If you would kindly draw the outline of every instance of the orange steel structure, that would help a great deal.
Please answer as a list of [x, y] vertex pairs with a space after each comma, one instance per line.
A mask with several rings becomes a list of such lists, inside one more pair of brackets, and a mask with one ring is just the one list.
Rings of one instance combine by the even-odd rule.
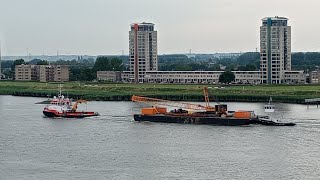
[[132, 96], [132, 100], [133, 102], [137, 102], [150, 103], [154, 105], [152, 106], [164, 106], [177, 107], [185, 109], [200, 110], [211, 111], [215, 111], [215, 108], [210, 106], [209, 103], [208, 87], [204, 87], [204, 91], [205, 103], [207, 104], [203, 105], [190, 103], [180, 102], [178, 102], [167, 100], [152, 98], [140, 96], [136, 96], [134, 95]]
[[197, 104], [188, 103], [180, 102], [176, 102], [167, 100], [152, 98], [145, 97], [132, 95], [132, 101], [135, 102], [151, 103], [155, 106], [164, 106], [177, 107], [187, 109], [200, 110], [204, 110], [206, 109], [205, 106]]
[[215, 111], [215, 108], [210, 106], [209, 95], [208, 87], [205, 86], [203, 89], [205, 100], [206, 106], [205, 104], [206, 111]]
[[88, 103], [87, 102], [86, 100], [77, 100], [76, 102], [72, 107], [72, 111], [76, 111], [78, 107], [78, 104], [84, 103]]

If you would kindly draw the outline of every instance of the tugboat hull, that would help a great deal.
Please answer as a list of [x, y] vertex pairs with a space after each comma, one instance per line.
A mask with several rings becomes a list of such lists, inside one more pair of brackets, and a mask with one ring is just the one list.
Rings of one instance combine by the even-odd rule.
[[297, 125], [295, 123], [283, 122], [274, 121], [269, 119], [269, 117], [265, 118], [267, 117], [259, 117], [256, 119], [251, 121], [251, 124], [257, 124], [271, 126], [293, 126]]
[[178, 116], [172, 115], [163, 114], [149, 115], [135, 114], [134, 116], [134, 120], [137, 121], [161, 122], [166, 123], [173, 123], [194, 124], [204, 124], [221, 125], [230, 126], [249, 125], [250, 123], [250, 119], [248, 118], [242, 118], [226, 117], [206, 116], [198, 116], [182, 115]]
[[47, 117], [56, 117], [73, 118], [81, 118], [95, 116], [99, 116], [99, 113], [93, 112], [68, 112], [60, 113], [55, 111], [45, 110], [44, 109], [43, 114]]
[[53, 112], [47, 111], [43, 111], [43, 114], [47, 117], [57, 117], [55, 113]]

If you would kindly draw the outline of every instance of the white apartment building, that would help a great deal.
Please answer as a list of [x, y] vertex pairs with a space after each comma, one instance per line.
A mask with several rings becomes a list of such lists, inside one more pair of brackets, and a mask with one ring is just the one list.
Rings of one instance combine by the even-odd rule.
[[[145, 74], [145, 78], [144, 83], [166, 83], [171, 84], [169, 83], [180, 84], [218, 84], [220, 75], [225, 71], [147, 71]], [[239, 84], [261, 84], [261, 71], [231, 71], [235, 74], [235, 79], [232, 83]], [[285, 71], [284, 83], [305, 83], [306, 77], [303, 71]], [[125, 71], [121, 73], [121, 78], [123, 82], [130, 82], [130, 71]]]
[[[219, 79], [220, 75], [225, 71], [148, 71], [145, 75], [145, 82], [148, 83], [166, 83], [187, 84], [217, 84], [219, 83]], [[234, 83], [253, 84], [260, 84], [260, 72], [258, 71], [231, 71], [235, 74], [235, 78]], [[122, 81], [127, 82], [129, 82], [129, 76], [130, 72], [126, 71], [121, 73], [121, 77]]]
[[235, 59], [239, 57], [239, 55], [240, 57], [242, 53], [215, 53], [214, 55], [213, 53], [213, 58], [222, 59], [226, 58], [231, 59]]
[[[219, 79], [220, 75], [225, 71], [158, 71], [156, 72], [147, 72], [145, 76], [146, 80], [146, 82], [151, 83], [167, 83], [188, 84], [217, 84], [219, 83]], [[259, 71], [231, 71], [235, 74], [235, 78], [234, 83], [253, 84], [259, 84], [260, 82], [260, 75]]]
[[306, 73], [305, 75], [304, 71], [284, 71], [284, 76], [283, 83], [288, 84], [302, 84], [306, 83]]
[[267, 17], [262, 19], [262, 26], [260, 26], [260, 67], [262, 83], [273, 84], [279, 84], [284, 83], [285, 79], [285, 71], [291, 71], [291, 28], [288, 24], [288, 19], [283, 17]]
[[129, 51], [130, 73], [130, 81], [136, 83], [140, 82], [144, 82], [145, 71], [157, 71], [158, 69], [157, 43], [157, 31], [154, 30], [154, 24], [148, 23], [142, 22], [144, 23], [135, 23], [131, 24], [131, 29], [129, 32]]

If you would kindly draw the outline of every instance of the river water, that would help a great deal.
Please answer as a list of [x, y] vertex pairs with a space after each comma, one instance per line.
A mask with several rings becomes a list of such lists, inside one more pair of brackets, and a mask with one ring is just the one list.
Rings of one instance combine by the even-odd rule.
[[[275, 117], [285, 121], [297, 123], [295, 127], [273, 127], [254, 125], [238, 127], [182, 124], [150, 123], [138, 123], [133, 121], [133, 113], [139, 112], [138, 106], [131, 102], [90, 102], [82, 107], [99, 112], [102, 116], [83, 119], [55, 119], [43, 117], [42, 112], [43, 106], [35, 103], [44, 100], [43, 98], [0, 96], [0, 179], [319, 179], [320, 175], [320, 110], [313, 106], [290, 104], [275, 104], [276, 108]], [[227, 103], [229, 110], [253, 110], [258, 114], [263, 114], [263, 103]]]

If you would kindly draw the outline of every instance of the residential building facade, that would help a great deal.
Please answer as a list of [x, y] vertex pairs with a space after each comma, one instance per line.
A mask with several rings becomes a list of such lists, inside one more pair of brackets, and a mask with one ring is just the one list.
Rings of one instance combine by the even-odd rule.
[[320, 71], [318, 70], [314, 71], [312, 71], [309, 75], [310, 83], [313, 84], [319, 84], [320, 82]]
[[285, 79], [285, 71], [291, 71], [291, 28], [288, 24], [288, 19], [283, 17], [267, 17], [262, 19], [262, 26], [260, 26], [260, 67], [262, 83], [273, 84], [279, 84], [284, 83]]
[[54, 81], [57, 82], [64, 82], [69, 81], [69, 66], [63, 65], [56, 65], [55, 67], [54, 65], [54, 69], [53, 72], [54, 70], [53, 76], [54, 74]]
[[146, 71], [157, 71], [158, 69], [157, 43], [157, 31], [154, 30], [154, 24], [148, 23], [142, 22], [144, 23], [137, 23], [131, 24], [131, 29], [129, 32], [129, 57], [130, 65], [129, 63], [130, 73], [130, 81], [136, 83], [140, 82], [144, 82], [144, 76]]
[[23, 65], [16, 65], [15, 68], [15, 80], [22, 81], [31, 81], [32, 79], [31, 80], [32, 74], [31, 76], [33, 65], [27, 65], [21, 64]]
[[62, 82], [69, 81], [69, 66], [65, 65], [27, 65], [24, 64], [20, 65], [16, 65], [15, 68], [15, 80], [22, 81], [30, 81], [51, 82]]
[[[166, 83], [171, 84], [169, 83], [178, 84], [219, 84], [219, 76], [225, 71], [147, 71], [145, 74], [145, 78], [144, 83]], [[235, 74], [235, 79], [232, 83], [239, 84], [261, 84], [261, 71], [231, 71]], [[303, 71], [286, 71], [285, 74], [284, 83], [296, 84], [299, 83], [306, 83], [306, 77]], [[121, 80], [124, 82], [130, 82], [130, 71], [125, 71], [121, 73]]]
[[284, 71], [284, 76], [283, 83], [288, 84], [302, 84], [306, 83], [306, 73], [305, 75], [304, 71]]
[[235, 59], [241, 56], [242, 53], [215, 53], [214, 55], [213, 53], [213, 58], [222, 59], [226, 58], [229, 59]]
[[[146, 78], [146, 82], [151, 83], [166, 83], [189, 84], [219, 84], [219, 79], [220, 75], [225, 71], [159, 71], [155, 72], [147, 72], [145, 78]], [[260, 75], [259, 71], [232, 71], [235, 75], [235, 79], [233, 83], [242, 84], [260, 84]]]
[[49, 82], [54, 81], [54, 67], [53, 67], [50, 65], [40, 65], [39, 68], [40, 69], [39, 72], [40, 72], [39, 77], [40, 82]]
[[104, 81], [119, 82], [121, 81], [121, 72], [119, 71], [97, 71], [97, 80]]

